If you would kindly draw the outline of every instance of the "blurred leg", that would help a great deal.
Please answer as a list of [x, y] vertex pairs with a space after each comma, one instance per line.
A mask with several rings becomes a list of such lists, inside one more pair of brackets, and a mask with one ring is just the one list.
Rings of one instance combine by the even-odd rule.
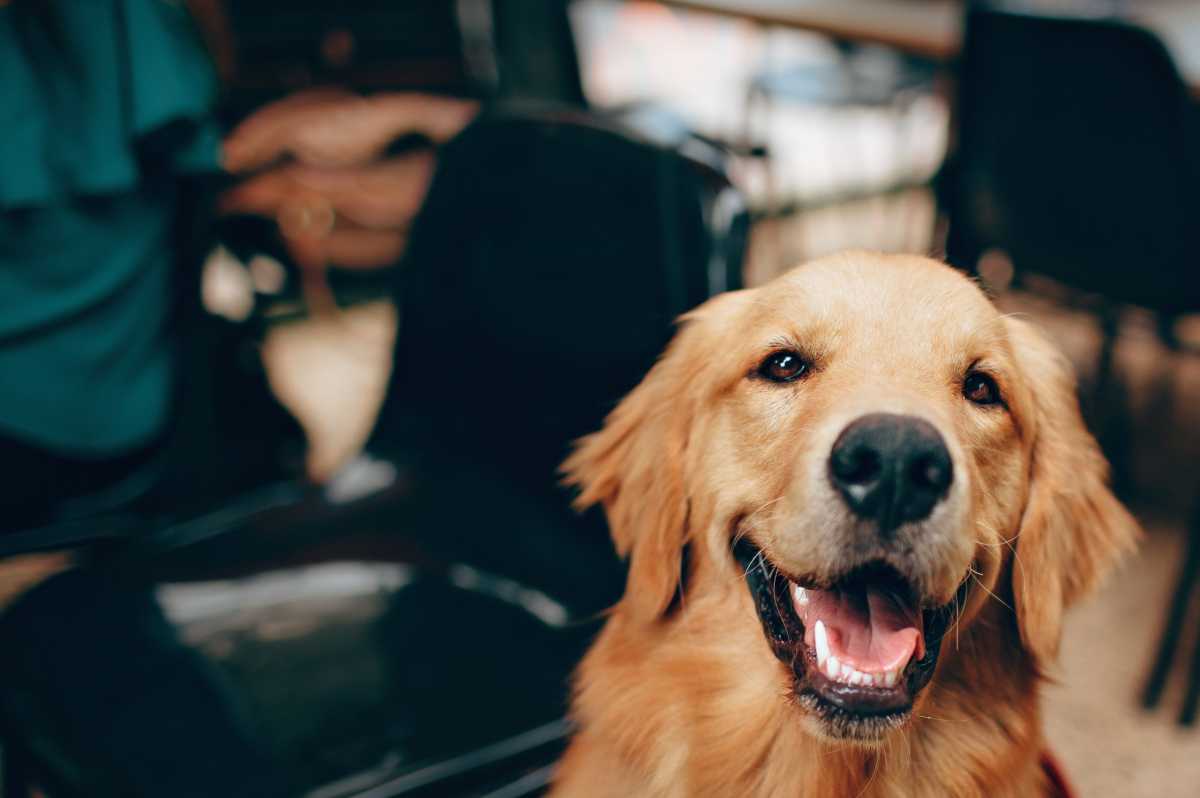
[[1186, 726], [1191, 726], [1195, 724], [1197, 717], [1197, 712], [1200, 707], [1200, 642], [1197, 642], [1192, 655], [1192, 659], [1187, 678], [1186, 691], [1179, 717], [1179, 724]]
[[0, 649], [6, 652], [0, 667], [0, 708], [7, 728], [25, 737], [18, 742], [32, 753], [40, 776], [56, 788], [55, 794], [192, 797], [280, 796], [289, 794], [274, 762], [252, 737], [248, 724], [237, 712], [232, 697], [211, 664], [181, 642], [160, 609], [149, 586], [87, 570], [75, 570], [53, 577], [26, 594], [0, 619]]
[[[1186, 555], [1179, 574], [1152, 669], [1143, 692], [1142, 701], [1146, 708], [1154, 708], [1161, 699], [1176, 653], [1197, 579], [1200, 574], [1200, 507], [1198, 507], [1189, 530]], [[1191, 677], [1192, 684], [1196, 685], [1200, 680], [1196, 662], [1200, 662], [1200, 651], [1193, 663]]]

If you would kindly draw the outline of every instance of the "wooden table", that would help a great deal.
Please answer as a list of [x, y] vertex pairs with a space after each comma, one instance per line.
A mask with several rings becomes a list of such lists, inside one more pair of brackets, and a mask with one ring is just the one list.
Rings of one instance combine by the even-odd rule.
[[1193, 95], [1200, 99], [1200, 3], [1193, 0], [1188, 2], [1144, 3], [1128, 16], [1130, 21], [1153, 32], [1166, 46], [1184, 80], [1189, 86]]
[[753, 21], [761, 24], [810, 31], [841, 39], [886, 45], [904, 52], [947, 61], [957, 54], [961, 46], [963, 7], [959, 0], [664, 0], [666, 5]]
[[[668, 6], [738, 18], [762, 24], [815, 32], [839, 39], [885, 45], [903, 52], [947, 62], [958, 55], [962, 45], [964, 5], [960, 0], [661, 0]], [[1200, 0], [1143, 0], [1131, 6], [1125, 20], [1152, 31], [1165, 43], [1185, 81], [1196, 96], [1200, 98]]]

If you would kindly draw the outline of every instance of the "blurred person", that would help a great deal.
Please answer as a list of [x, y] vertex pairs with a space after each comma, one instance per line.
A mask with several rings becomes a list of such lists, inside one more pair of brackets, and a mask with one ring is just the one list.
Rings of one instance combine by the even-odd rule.
[[[476, 112], [472, 103], [419, 95], [358, 96], [338, 89], [313, 89], [284, 98], [250, 115], [222, 142], [215, 115], [219, 86], [210, 52], [224, 52], [209, 23], [207, 47], [187, 7], [155, 0], [15, 0], [0, 5], [0, 93], [6, 144], [0, 151], [0, 370], [0, 456], [6, 483], [0, 494], [0, 531], [20, 530], [117, 507], [146, 492], [149, 466], [164, 453], [180, 374], [178, 329], [171, 318], [180, 216], [191, 211], [188, 193], [195, 177], [246, 176], [218, 201], [220, 212], [261, 215], [282, 222], [289, 252], [315, 288], [326, 265], [373, 269], [395, 264], [404, 249], [406, 228], [422, 202], [434, 161], [428, 149], [389, 154], [391, 142], [415, 132], [436, 143], [453, 136]], [[0, 719], [3, 744], [60, 766], [41, 777], [53, 794], [283, 796], [289, 785], [211, 666], [179, 641], [146, 583], [97, 568], [72, 568], [68, 555], [31, 555], [0, 564]], [[211, 23], [214, 4], [196, 1], [202, 22]]]
[[277, 220], [287, 249], [307, 281], [309, 302], [321, 299], [320, 285], [325, 269], [332, 265], [347, 269], [373, 269], [397, 264], [405, 248], [407, 232], [425, 197], [434, 168], [434, 153], [428, 148], [410, 149], [394, 155], [388, 151], [393, 142], [415, 135], [439, 145], [458, 133], [476, 113], [475, 103], [417, 94], [382, 94], [366, 97], [336, 89], [316, 88], [296, 93], [263, 107], [235, 128], [225, 140], [223, 166], [232, 175], [246, 175], [245, 181], [221, 195], [219, 210], [225, 215], [250, 214]]
[[[137, 478], [159, 453], [168, 425], [175, 366], [169, 321], [176, 216], [185, 179], [217, 168], [220, 136], [210, 117], [218, 87], [209, 61], [184, 10], [157, 2], [37, 2], [25, 0], [0, 7], [0, 69], [7, 144], [0, 153], [0, 291], [6, 310], [0, 319], [0, 461], [4, 464], [3, 528], [15, 531], [113, 505], [142, 491]], [[26, 774], [53, 795], [287, 795], [283, 776], [255, 740], [216, 673], [178, 640], [147, 585], [112, 579], [92, 569], [71, 569], [68, 557], [35, 555], [4, 563], [5, 611], [0, 618], [0, 716], [8, 770], [24, 762], [55, 763], [50, 772]]]

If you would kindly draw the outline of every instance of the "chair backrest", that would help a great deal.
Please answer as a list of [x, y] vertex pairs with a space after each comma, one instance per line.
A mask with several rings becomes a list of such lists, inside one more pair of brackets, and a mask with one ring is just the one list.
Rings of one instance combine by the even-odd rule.
[[390, 395], [427, 434], [429, 446], [461, 450], [526, 482], [553, 485], [555, 470], [573, 438], [597, 429], [608, 411], [640, 380], [672, 335], [674, 318], [716, 292], [738, 287], [747, 222], [724, 175], [671, 149], [642, 142], [581, 115], [523, 113], [482, 118], [445, 149], [405, 259], [398, 352]]
[[990, 246], [1007, 250], [1018, 270], [1043, 273], [1084, 290], [1169, 312], [1200, 306], [1200, 271], [1195, 268], [1197, 189], [1190, 151], [1200, 143], [1188, 133], [1191, 112], [1187, 90], [1163, 44], [1148, 31], [1112, 19], [1051, 17], [1009, 10], [1007, 4], [975, 2], [968, 13], [958, 106], [958, 150], [947, 196], [951, 219], [950, 259], [962, 266]]

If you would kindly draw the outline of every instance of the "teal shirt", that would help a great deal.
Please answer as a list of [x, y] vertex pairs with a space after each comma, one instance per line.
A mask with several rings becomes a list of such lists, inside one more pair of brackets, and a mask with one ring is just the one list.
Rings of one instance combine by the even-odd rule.
[[52, 25], [35, 24], [20, 0], [0, 9], [0, 268], [0, 433], [66, 454], [97, 457], [123, 452], [151, 439], [166, 422], [172, 378], [171, 345], [166, 333], [178, 177], [218, 169], [219, 138], [209, 115], [218, 89], [211, 64], [183, 5], [162, 0], [49, 0]]

